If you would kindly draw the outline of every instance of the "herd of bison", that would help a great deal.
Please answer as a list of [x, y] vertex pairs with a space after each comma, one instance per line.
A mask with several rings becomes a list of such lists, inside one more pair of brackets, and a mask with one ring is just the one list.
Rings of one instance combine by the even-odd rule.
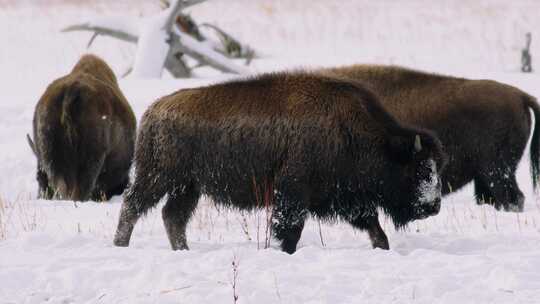
[[[28, 135], [28, 142], [37, 159], [37, 177], [40, 199], [106, 200], [114, 195], [125, 194], [114, 239], [115, 246], [128, 246], [136, 221], [166, 196], [162, 216], [172, 250], [187, 249], [186, 227], [201, 195], [206, 195], [219, 204], [243, 210], [272, 206], [272, 235], [280, 241], [282, 250], [294, 253], [308, 215], [327, 221], [346, 221], [359, 230], [366, 230], [374, 248], [389, 249], [388, 240], [378, 221], [378, 209], [389, 216], [397, 228], [438, 213], [442, 197], [473, 181], [477, 204], [489, 204], [500, 210], [519, 212], [523, 210], [524, 197], [517, 184], [515, 174], [528, 140], [532, 122], [530, 110], [535, 114], [535, 124], [530, 147], [532, 184], [536, 186], [540, 172], [540, 108], [533, 97], [515, 87], [489, 80], [472, 80], [431, 74], [393, 66], [365, 65], [291, 72], [270, 73], [203, 87], [180, 90], [157, 100], [145, 111], [136, 133], [136, 117], [119, 87], [115, 75], [103, 60], [93, 55], [84, 55], [70, 73], [50, 84], [36, 106], [33, 121], [33, 138]], [[134, 180], [130, 183], [129, 176], [132, 160], [134, 164]]]

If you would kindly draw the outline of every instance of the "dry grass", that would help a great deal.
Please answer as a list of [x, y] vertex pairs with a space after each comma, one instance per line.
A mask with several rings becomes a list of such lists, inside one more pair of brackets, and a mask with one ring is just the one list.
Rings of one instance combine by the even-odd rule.
[[23, 195], [19, 195], [15, 200], [9, 200], [2, 196], [0, 196], [0, 240], [4, 240], [10, 237], [16, 237], [19, 233], [26, 232], [42, 231], [46, 224], [47, 219], [41, 208], [32, 203], [31, 204], [30, 195], [25, 194]]
[[[21, 195], [13, 200], [0, 196], [0, 240], [13, 239], [26, 232], [45, 231], [55, 234], [77, 234], [90, 235], [110, 240], [114, 233], [117, 221], [117, 205], [98, 203], [78, 204], [78, 207], [68, 203], [37, 201], [28, 196]], [[381, 225], [390, 238], [396, 238], [395, 234], [410, 234], [415, 232], [426, 236], [432, 233], [454, 235], [461, 237], [467, 237], [480, 234], [515, 233], [522, 234], [539, 233], [540, 229], [537, 225], [540, 221], [540, 206], [538, 201], [528, 202], [527, 212], [518, 214], [497, 211], [489, 205], [477, 206], [474, 201], [464, 202], [462, 197], [457, 199], [450, 197], [444, 201], [440, 215], [424, 220], [414, 222], [402, 232], [396, 232], [391, 221], [386, 216], [381, 216]], [[258, 249], [268, 248], [271, 240], [271, 197], [268, 193], [260, 196], [262, 208], [251, 212], [241, 212], [219, 207], [207, 198], [202, 199], [188, 227], [188, 241], [199, 243], [214, 244], [248, 243]], [[313, 219], [306, 223], [303, 239], [313, 245], [329, 248], [337, 247], [345, 239], [352, 239], [368, 243], [367, 234], [356, 230], [346, 223], [330, 224]], [[135, 238], [165, 238], [159, 207], [137, 225]], [[268, 192], [261, 189], [261, 193]]]
[[231, 266], [232, 264], [232, 274], [231, 285], [233, 297], [233, 303], [235, 304], [237, 303], [239, 298], [238, 293], [237, 287], [238, 281], [238, 275], [239, 275], [238, 271], [239, 263], [238, 259], [236, 255], [234, 255], [232, 261]]
[[[255, 202], [257, 207], [264, 210], [264, 247], [262, 248], [266, 249], [270, 247], [270, 243], [272, 234], [271, 228], [272, 224], [272, 220], [274, 201], [274, 192], [273, 181], [264, 179], [261, 185], [256, 180], [253, 176], [253, 189], [255, 197]], [[260, 249], [260, 231], [261, 225], [260, 216], [257, 216], [257, 248]], [[257, 215], [261, 215], [258, 212]]]
[[7, 210], [5, 205], [5, 201], [1, 196], [0, 198], [0, 240], [3, 240], [7, 238]]

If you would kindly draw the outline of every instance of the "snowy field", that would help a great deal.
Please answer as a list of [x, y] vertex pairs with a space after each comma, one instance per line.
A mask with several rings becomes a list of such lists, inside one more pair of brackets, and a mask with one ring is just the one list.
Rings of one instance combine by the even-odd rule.
[[[246, 214], [216, 208], [206, 200], [202, 201], [188, 228], [190, 251], [174, 252], [170, 250], [158, 208], [136, 226], [130, 248], [117, 248], [111, 245], [122, 198], [118, 196], [105, 203], [36, 200], [35, 159], [25, 141], [25, 134], [30, 133], [34, 106], [48, 83], [66, 73], [83, 53], [90, 33], [60, 34], [61, 28], [93, 15], [148, 15], [158, 11], [157, 1], [88, 1], [0, 0], [0, 170], [3, 174], [0, 178], [0, 304], [13, 303], [234, 303], [235, 294], [239, 303], [539, 303], [540, 296], [540, 201], [532, 192], [527, 151], [518, 171], [518, 182], [526, 196], [525, 213], [501, 213], [488, 206], [476, 206], [470, 186], [444, 200], [440, 215], [412, 223], [406, 231], [396, 231], [386, 218], [380, 218], [389, 239], [391, 251], [373, 250], [366, 233], [354, 231], [349, 225], [308, 222], [295, 255], [286, 255], [273, 240], [265, 250], [265, 213]], [[520, 53], [526, 31], [533, 32], [533, 65], [539, 70], [540, 4], [536, 1], [457, 1], [376, 1], [294, 1], [213, 0], [191, 9], [192, 14], [199, 22], [214, 22], [259, 50], [264, 56], [250, 67], [255, 72], [301, 67], [327, 66], [357, 62], [392, 63], [474, 78], [489, 78], [514, 85], [535, 96], [540, 96], [540, 77], [538, 73], [528, 75], [518, 74]], [[166, 77], [162, 80], [122, 79], [120, 85], [139, 118], [147, 107], [158, 97], [181, 88], [199, 86], [232, 77], [201, 71], [197, 79], [175, 80]], [[119, 75], [132, 63], [135, 48], [130, 45], [99, 36], [90, 51], [105, 58]]]

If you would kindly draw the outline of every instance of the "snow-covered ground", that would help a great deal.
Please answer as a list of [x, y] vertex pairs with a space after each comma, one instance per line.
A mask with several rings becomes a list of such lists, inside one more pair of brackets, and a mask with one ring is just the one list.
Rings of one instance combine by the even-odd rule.
[[[0, 179], [0, 303], [233, 303], [235, 293], [241, 303], [537, 303], [540, 294], [540, 202], [532, 192], [526, 153], [518, 172], [519, 183], [526, 196], [525, 213], [498, 213], [492, 207], [475, 205], [470, 187], [444, 199], [442, 211], [435, 217], [413, 223], [406, 231], [395, 231], [391, 223], [381, 218], [390, 241], [391, 251], [372, 250], [367, 235], [344, 224], [332, 225], [310, 221], [304, 231], [297, 252], [292, 255], [283, 254], [272, 241], [270, 249], [264, 249], [264, 213], [246, 214], [218, 209], [203, 199], [187, 231], [191, 251], [173, 252], [169, 248], [158, 208], [137, 225], [130, 248], [113, 248], [112, 241], [122, 197], [106, 203], [82, 203], [36, 200], [35, 162], [24, 136], [30, 132], [34, 106], [47, 84], [68, 71], [85, 49], [90, 33], [62, 34], [58, 32], [62, 27], [96, 14], [148, 15], [158, 11], [157, 1], [60, 1], [24, 1], [0, 0], [0, 169], [3, 173]], [[254, 62], [253, 71], [366, 62], [393, 63], [476, 78], [489, 78], [514, 85], [536, 96], [540, 96], [540, 78], [538, 74], [525, 75], [518, 73], [520, 49], [524, 44], [524, 32], [533, 32], [533, 59], [540, 58], [540, 46], [535, 48], [540, 26], [540, 4], [536, 1], [458, 1], [356, 1], [296, 0], [284, 1], [214, 0], [191, 9], [196, 21], [214, 22], [260, 50], [265, 57]], [[180, 88], [197, 86], [222, 80], [231, 76], [207, 77], [187, 80], [145, 80], [130, 78], [121, 80], [121, 86], [139, 118], [153, 100]], [[124, 72], [132, 62], [135, 49], [130, 45], [99, 36], [90, 50], [106, 59], [118, 74]]]

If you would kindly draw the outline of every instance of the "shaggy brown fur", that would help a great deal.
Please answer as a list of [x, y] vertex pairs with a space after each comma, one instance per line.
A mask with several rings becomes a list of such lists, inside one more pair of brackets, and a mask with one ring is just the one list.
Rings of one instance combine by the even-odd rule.
[[273, 207], [273, 232], [285, 252], [294, 253], [307, 214], [330, 220], [341, 219], [360, 229], [368, 230], [374, 247], [388, 248], [388, 241], [378, 222], [377, 207], [382, 208], [399, 228], [413, 220], [435, 214], [439, 211], [440, 191], [436, 170], [444, 166], [444, 156], [437, 138], [425, 131], [404, 127], [384, 110], [373, 95], [362, 87], [349, 82], [299, 72], [263, 75], [257, 78], [179, 91], [156, 102], [144, 114], [138, 136], [135, 155], [135, 181], [126, 193], [114, 242], [118, 246], [128, 246], [135, 222], [168, 193], [168, 199], [162, 213], [172, 249], [187, 249], [185, 229], [200, 196], [205, 193], [218, 203], [241, 209], [264, 207], [262, 198], [265, 194]]
[[534, 98], [514, 87], [489, 80], [473, 80], [437, 75], [391, 66], [356, 65], [354, 66], [322, 70], [323, 74], [336, 76], [359, 81], [373, 90], [378, 96], [385, 107], [399, 120], [413, 125], [432, 130], [439, 136], [449, 156], [449, 164], [442, 177], [444, 195], [457, 190], [474, 180], [477, 202], [493, 204], [495, 208], [510, 211], [522, 211], [524, 198], [516, 182], [515, 173], [519, 161], [525, 149], [531, 128], [531, 121], [529, 109], [533, 110], [536, 123], [530, 149], [532, 179], [535, 186], [539, 176], [540, 144], [540, 109]]
[[104, 61], [93, 55], [84, 55], [70, 73], [50, 84], [36, 106], [33, 123], [34, 142], [28, 137], [29, 143], [37, 158], [37, 178], [39, 185], [39, 196], [46, 199], [58, 198], [79, 201], [108, 199], [113, 195], [122, 193], [129, 180], [128, 174], [133, 155], [136, 126], [136, 119], [129, 104], [121, 92], [114, 74]]

